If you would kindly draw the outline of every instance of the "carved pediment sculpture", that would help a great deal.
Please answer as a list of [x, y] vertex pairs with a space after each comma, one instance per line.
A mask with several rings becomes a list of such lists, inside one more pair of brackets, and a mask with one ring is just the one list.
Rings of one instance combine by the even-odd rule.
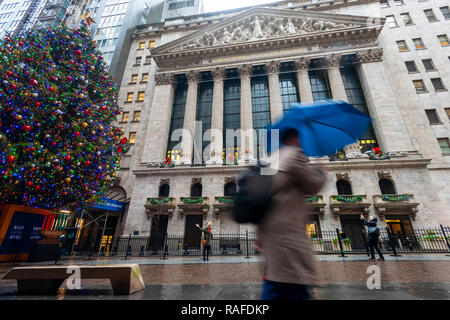
[[264, 40], [274, 38], [279, 38], [299, 35], [335, 29], [358, 26], [357, 24], [339, 23], [335, 22], [309, 18], [297, 18], [273, 16], [255, 16], [230, 26], [211, 32], [205, 32], [197, 37], [182, 45], [171, 49], [170, 52], [198, 48], [226, 45], [251, 41]]

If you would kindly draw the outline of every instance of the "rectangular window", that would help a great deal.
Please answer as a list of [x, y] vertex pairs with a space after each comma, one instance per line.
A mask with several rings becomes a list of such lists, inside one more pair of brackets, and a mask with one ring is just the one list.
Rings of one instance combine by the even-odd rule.
[[185, 111], [187, 91], [188, 86], [186, 82], [180, 80], [177, 85], [174, 95], [173, 104], [170, 127], [167, 145], [167, 157], [168, 157], [175, 161], [180, 161], [181, 149], [174, 149], [174, 147], [180, 143], [180, 137], [172, 139], [172, 135], [176, 129], [183, 129], [183, 126]]
[[145, 92], [144, 91], [140, 91], [139, 93], [138, 91], [138, 97], [136, 101], [138, 102], [142, 102], [144, 100], [144, 96]]
[[284, 112], [290, 109], [294, 103], [300, 102], [299, 95], [298, 95], [296, 75], [295, 73], [281, 73], [279, 76], [279, 83], [281, 94], [282, 104]]
[[148, 48], [154, 48], [155, 46], [155, 40], [151, 40], [150, 39]]
[[403, 5], [404, 4], [403, 0], [394, 0], [394, 4], [397, 6]]
[[409, 13], [404, 13], [400, 14], [400, 15], [405, 26], [412, 25], [413, 23], [412, 19]]
[[134, 111], [133, 120], [131, 121], [136, 122], [137, 122], [141, 119], [140, 118], [141, 111]]
[[447, 46], [449, 44], [447, 35], [438, 35], [438, 38], [441, 44], [441, 46]]
[[425, 47], [423, 42], [421, 38], [417, 38], [413, 39], [413, 42], [416, 49], [424, 49]]
[[446, 154], [450, 154], [450, 143], [449, 138], [440, 138], [436, 139], [438, 140], [440, 146], [443, 153]]
[[429, 22], [434, 22], [438, 21], [438, 20], [435, 15], [432, 9], [427, 9], [425, 10], [424, 11], [424, 12]]
[[450, 108], [445, 108], [445, 111], [449, 120], [450, 120]]
[[386, 22], [389, 27], [389, 28], [393, 28], [398, 27], [398, 25], [394, 16], [392, 15], [388, 16], [386, 16]]
[[450, 13], [449, 6], [444, 6], [446, 7], [441, 7], [440, 9], [443, 15], [445, 20], [449, 20], [450, 18]]
[[408, 47], [407, 46], [406, 41], [402, 40], [398, 41], [397, 40], [397, 45], [399, 49], [399, 51], [408, 51]]
[[123, 111], [122, 116], [121, 122], [124, 123], [128, 122], [129, 114], [129, 112], [124, 112]]
[[331, 98], [331, 92], [329, 83], [327, 75], [327, 72], [324, 70], [310, 70], [309, 73], [310, 83], [314, 102], [315, 101], [322, 100]]
[[427, 109], [429, 110], [425, 110], [425, 112], [429, 120], [430, 125], [436, 124], [440, 124], [441, 122], [439, 120], [437, 113], [435, 109]]
[[423, 59], [422, 62], [424, 66], [426, 71], [436, 71], [436, 69], [432, 61], [432, 59]]
[[145, 61], [144, 65], [145, 64], [146, 65], [151, 64], [151, 56], [146, 56]]
[[141, 82], [143, 83], [147, 83], [148, 81], [148, 73], [143, 73], [142, 75]]
[[446, 90], [445, 86], [444, 86], [442, 81], [441, 78], [432, 78], [431, 81], [433, 85], [435, 90], [438, 91], [442, 91]]
[[131, 144], [135, 144], [136, 134], [136, 132], [130, 132], [129, 137], [129, 142], [130, 146]]
[[382, 8], [386, 8], [390, 6], [388, 0], [380, 0], [380, 7]]
[[142, 57], [136, 57], [135, 65], [133, 66], [140, 66]]
[[[269, 91], [268, 80], [267, 76], [263, 75], [257, 75], [251, 78], [251, 84], [252, 110], [253, 127], [257, 132], [258, 138], [256, 144], [256, 156], [259, 160], [260, 154], [264, 154], [263, 150], [266, 150], [266, 141], [265, 141], [259, 137], [260, 129], [264, 129], [270, 122], [271, 117], [270, 114], [270, 100]], [[244, 152], [246, 150], [241, 150]]]
[[[227, 129], [230, 130], [237, 130], [241, 128], [240, 121], [240, 114], [241, 110], [240, 101], [241, 91], [240, 80], [238, 79], [239, 75], [233, 75], [230, 80], [225, 80], [224, 87], [224, 96], [223, 129], [223, 159], [226, 164], [237, 164], [238, 155], [240, 148], [238, 144], [238, 137], [233, 138], [233, 145], [227, 145], [226, 136]], [[231, 140], [227, 143], [231, 144]]]
[[133, 100], [134, 94], [133, 92], [129, 92], [128, 94], [127, 92], [127, 98], [126, 102], [132, 102]]
[[423, 80], [413, 80], [413, 83], [416, 90], [416, 93], [423, 93], [427, 92], [427, 91], [424, 84]]
[[213, 95], [213, 89], [214, 81], [209, 81], [203, 80], [198, 87], [198, 95], [196, 113], [196, 121], [201, 121], [202, 125], [202, 136], [204, 139], [202, 145], [194, 145], [194, 151], [193, 158], [195, 164], [203, 163], [210, 159], [210, 150], [206, 148], [210, 145], [210, 136], [205, 136], [206, 131], [211, 128], [212, 107]]
[[131, 78], [130, 84], [135, 84], [137, 82], [138, 76], [137, 74], [133, 74]]
[[141, 41], [140, 43], [139, 41], [139, 45], [138, 50], [143, 50], [145, 47], [145, 41]]
[[409, 73], [413, 73], [418, 72], [418, 70], [416, 66], [414, 61], [406, 61], [405, 64], [407, 69]]

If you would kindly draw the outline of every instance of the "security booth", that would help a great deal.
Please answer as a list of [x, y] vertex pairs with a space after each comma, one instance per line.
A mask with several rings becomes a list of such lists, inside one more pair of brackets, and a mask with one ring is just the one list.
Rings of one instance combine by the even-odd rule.
[[[124, 192], [109, 193], [104, 197], [102, 197], [98, 203], [92, 207], [83, 210], [78, 218], [75, 219], [73, 229], [76, 230], [72, 246], [74, 251], [80, 254], [90, 252], [95, 252], [101, 255], [108, 255], [112, 250], [113, 240], [120, 231], [119, 228], [121, 224], [128, 202], [125, 196]], [[73, 234], [73, 231], [66, 234]]]

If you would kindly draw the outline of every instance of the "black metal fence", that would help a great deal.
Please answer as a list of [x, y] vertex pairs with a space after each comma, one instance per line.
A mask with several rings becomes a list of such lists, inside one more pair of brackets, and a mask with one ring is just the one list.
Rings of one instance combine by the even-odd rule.
[[[185, 241], [185, 236], [176, 234], [153, 234], [149, 236], [137, 236], [133, 235], [123, 236], [113, 239], [110, 245], [102, 247], [102, 251], [96, 251], [93, 247], [87, 251], [79, 251], [76, 245], [71, 248], [63, 248], [61, 259], [69, 259], [77, 256], [90, 257], [125, 257], [158, 257], [165, 258], [169, 256], [202, 256], [202, 246], [199, 240], [198, 245], [193, 245], [191, 241]], [[414, 229], [409, 233], [399, 234], [392, 234], [388, 228], [380, 228], [379, 243], [381, 251], [395, 255], [402, 253], [450, 253], [450, 227], [441, 226], [436, 228], [428, 228]], [[339, 254], [352, 253], [369, 254], [369, 249], [365, 233], [348, 235], [338, 228], [334, 230], [322, 230], [318, 233], [307, 234], [312, 242], [313, 249], [316, 254]], [[244, 255], [248, 256], [260, 253], [255, 233], [247, 232], [239, 234], [214, 234], [210, 246], [210, 255]]]

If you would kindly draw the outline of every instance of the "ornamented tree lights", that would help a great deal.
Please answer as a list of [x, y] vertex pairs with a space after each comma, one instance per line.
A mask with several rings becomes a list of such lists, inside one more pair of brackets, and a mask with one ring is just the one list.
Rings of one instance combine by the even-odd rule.
[[7, 36], [0, 40], [0, 204], [19, 204], [37, 208], [56, 209], [92, 205], [102, 196], [119, 168], [120, 154], [127, 151], [128, 143], [121, 130], [113, 125], [116, 117], [120, 112], [116, 101], [117, 89], [103, 59], [95, 48], [85, 24], [78, 30], [69, 29], [65, 26], [46, 30], [32, 31], [17, 37]]

